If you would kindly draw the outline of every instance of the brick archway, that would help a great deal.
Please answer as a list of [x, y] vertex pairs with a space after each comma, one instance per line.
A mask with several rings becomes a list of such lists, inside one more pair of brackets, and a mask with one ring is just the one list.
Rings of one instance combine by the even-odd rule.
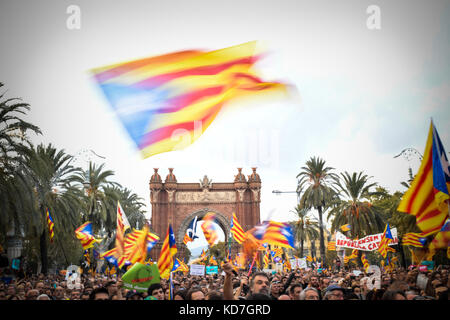
[[209, 211], [217, 213], [218, 223], [223, 230], [227, 239], [229, 231], [233, 211], [245, 232], [260, 222], [260, 201], [261, 179], [256, 172], [256, 168], [252, 168], [252, 172], [247, 179], [242, 172], [242, 168], [238, 168], [238, 172], [233, 182], [227, 182], [215, 183], [205, 175], [198, 183], [179, 183], [173, 172], [173, 168], [169, 168], [169, 173], [163, 183], [156, 167], [155, 171], [150, 180], [150, 195], [152, 212], [151, 223], [151, 230], [161, 238], [159, 242], [150, 253], [152, 260], [157, 261], [159, 257], [161, 247], [167, 232], [169, 224], [171, 225], [177, 242], [178, 251], [182, 253], [184, 247], [183, 238], [189, 223], [196, 216], [202, 217]]

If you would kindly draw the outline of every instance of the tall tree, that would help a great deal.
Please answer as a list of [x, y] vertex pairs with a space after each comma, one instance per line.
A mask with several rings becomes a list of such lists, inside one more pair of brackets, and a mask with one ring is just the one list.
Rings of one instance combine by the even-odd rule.
[[73, 232], [74, 228], [80, 223], [80, 201], [81, 193], [79, 189], [74, 186], [76, 179], [76, 174], [81, 169], [73, 167], [70, 163], [73, 157], [64, 152], [64, 150], [58, 150], [51, 145], [45, 146], [41, 144], [35, 148], [31, 147], [24, 152], [25, 165], [20, 168], [27, 180], [26, 186], [31, 190], [28, 194], [33, 206], [32, 212], [26, 212], [26, 218], [21, 221], [22, 225], [27, 225], [27, 231], [39, 236], [40, 251], [41, 255], [42, 271], [45, 275], [47, 273], [48, 263], [47, 249], [48, 229], [46, 215], [46, 210], [49, 210], [54, 221], [55, 229]]
[[119, 195], [114, 190], [106, 188], [115, 186], [119, 187], [121, 185], [108, 179], [114, 175], [114, 172], [110, 170], [104, 170], [104, 164], [97, 166], [90, 161], [88, 170], [84, 170], [78, 173], [76, 180], [85, 191], [85, 200], [84, 211], [82, 215], [82, 222], [91, 221], [93, 225], [93, 232], [96, 233], [104, 229], [108, 233], [113, 232], [113, 221], [115, 224], [115, 217], [117, 206], [117, 200], [119, 200]]
[[383, 219], [381, 208], [372, 204], [371, 197], [378, 196], [385, 194], [382, 190], [376, 191], [371, 191], [371, 189], [376, 187], [377, 183], [369, 183], [370, 177], [366, 175], [362, 172], [349, 174], [348, 172], [340, 173], [341, 179], [335, 182], [336, 188], [339, 193], [339, 197], [335, 198], [332, 204], [333, 205], [327, 216], [327, 221], [332, 217], [331, 231], [333, 232], [339, 229], [342, 225], [349, 224], [352, 226], [350, 232], [352, 239], [361, 238], [367, 235], [382, 232], [385, 225], [385, 219]]
[[331, 171], [335, 168], [325, 166], [325, 161], [320, 158], [313, 157], [306, 162], [306, 166], [302, 167], [302, 171], [297, 176], [298, 181], [297, 192], [300, 198], [300, 207], [308, 209], [314, 208], [318, 211], [319, 217], [320, 245], [320, 253], [323, 264], [325, 264], [325, 250], [323, 216], [323, 211], [326, 210], [336, 193], [333, 189], [332, 184], [337, 178], [336, 174]]
[[304, 257], [304, 241], [314, 241], [320, 237], [319, 227], [319, 223], [315, 219], [308, 216], [310, 211], [297, 205], [292, 212], [296, 214], [299, 219], [291, 224], [294, 226], [296, 240], [300, 242], [300, 247], [298, 253], [300, 257]]
[[[24, 194], [20, 192], [24, 187], [24, 176], [20, 174], [18, 168], [24, 164], [23, 154], [25, 149], [31, 145], [28, 136], [29, 133], [42, 134], [41, 130], [36, 126], [28, 122], [24, 121], [21, 117], [27, 114], [30, 109], [29, 104], [23, 102], [18, 98], [5, 99], [5, 92], [0, 95], [0, 213], [0, 235], [5, 235], [13, 226], [16, 234], [20, 234], [21, 224], [20, 225], [21, 216], [25, 212], [30, 210], [25, 208], [26, 204], [23, 198]], [[1, 82], [0, 89], [4, 86]]]

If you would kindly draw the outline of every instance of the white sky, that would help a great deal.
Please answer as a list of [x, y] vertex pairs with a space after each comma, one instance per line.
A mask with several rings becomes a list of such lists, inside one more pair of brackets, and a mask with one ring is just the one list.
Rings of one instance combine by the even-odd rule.
[[[450, 67], [448, 60], [450, 53], [450, 4], [445, 1], [271, 1], [135, 1], [27, 1], [7, 0], [0, 3], [1, 81], [5, 83], [8, 97], [21, 97], [33, 107], [27, 119], [42, 129], [43, 136], [32, 139], [37, 142], [51, 143], [73, 155], [88, 148], [105, 157], [106, 168], [115, 171], [115, 180], [142, 197], [150, 208], [148, 184], [154, 168], [158, 167], [163, 180], [172, 166], [179, 182], [196, 182], [206, 174], [215, 182], [232, 182], [239, 166], [247, 176], [255, 165], [262, 179], [261, 219], [266, 219], [271, 211], [273, 220], [286, 221], [295, 218], [290, 212], [296, 204], [296, 194], [273, 195], [272, 190], [293, 191], [296, 187], [296, 176], [310, 156], [320, 156], [338, 172], [362, 170], [376, 182], [392, 191], [403, 190], [400, 183], [408, 178], [408, 166], [418, 169], [418, 159], [392, 158], [405, 148], [412, 147], [423, 153], [431, 116], [446, 148], [450, 152]], [[257, 100], [244, 108], [231, 108], [219, 116], [200, 139], [187, 149], [163, 154], [142, 160], [132, 142], [87, 72], [90, 68], [187, 49], [218, 49], [258, 39], [271, 54], [258, 66], [266, 79], [285, 81], [298, 87], [300, 99]], [[81, 8], [81, 30], [70, 30], [66, 27], [67, 7], [74, 4]], [[374, 4], [381, 8], [381, 30], [369, 30], [366, 25], [368, 6]]]

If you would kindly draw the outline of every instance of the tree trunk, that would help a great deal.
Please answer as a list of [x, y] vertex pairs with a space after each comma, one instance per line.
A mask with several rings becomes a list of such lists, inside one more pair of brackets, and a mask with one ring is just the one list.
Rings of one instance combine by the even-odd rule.
[[303, 258], [304, 254], [304, 243], [303, 238], [301, 238], [300, 243], [300, 258]]
[[42, 233], [40, 237], [40, 244], [41, 262], [42, 268], [41, 272], [45, 275], [47, 275], [48, 269], [48, 261], [47, 246], [46, 233], [46, 229], [44, 228]]
[[322, 208], [320, 205], [318, 208], [320, 227], [320, 254], [322, 262], [322, 268], [328, 267], [326, 266], [325, 255], [325, 251], [324, 236], [323, 225]]

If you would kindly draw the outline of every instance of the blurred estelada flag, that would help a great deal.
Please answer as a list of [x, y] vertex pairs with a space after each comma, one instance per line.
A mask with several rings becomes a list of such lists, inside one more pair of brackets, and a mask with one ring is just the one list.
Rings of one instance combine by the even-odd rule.
[[[184, 149], [200, 137], [213, 121], [226, 103], [238, 97], [252, 95], [260, 95], [267, 92], [279, 92], [286, 93], [287, 85], [277, 82], [264, 82], [254, 69], [254, 65], [263, 55], [256, 52], [256, 41], [239, 45], [209, 52], [201, 50], [188, 50], [96, 68], [91, 70], [95, 80], [119, 119], [144, 158], [165, 152]], [[184, 139], [174, 138], [174, 135], [182, 132], [188, 135], [190, 139]]]

